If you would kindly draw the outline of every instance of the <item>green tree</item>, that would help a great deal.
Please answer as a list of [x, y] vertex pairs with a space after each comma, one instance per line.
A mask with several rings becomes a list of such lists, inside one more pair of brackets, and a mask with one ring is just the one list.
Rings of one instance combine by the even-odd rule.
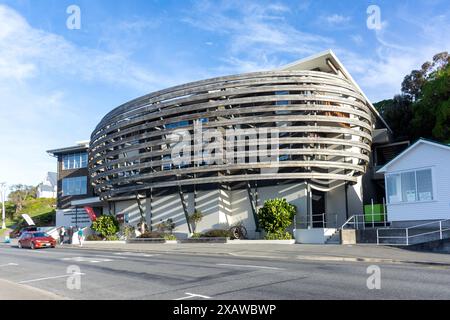
[[277, 199], [268, 200], [265, 202], [263, 207], [259, 209], [257, 214], [260, 225], [266, 232], [266, 239], [280, 239], [291, 238], [289, 234], [286, 232], [286, 228], [290, 226], [297, 211], [295, 206], [287, 202], [285, 198], [281, 199], [277, 198]]
[[5, 201], [5, 216], [11, 220], [13, 220], [15, 217], [16, 210], [16, 206], [13, 202], [9, 201]]
[[375, 108], [380, 112], [380, 114], [383, 118], [388, 124], [395, 134], [396, 140], [407, 139], [412, 139], [411, 126], [411, 122], [413, 118], [413, 104], [411, 100], [408, 96], [404, 95], [397, 95], [392, 99], [384, 100], [374, 104]]
[[22, 184], [16, 184], [11, 187], [11, 191], [8, 196], [10, 202], [11, 201], [15, 206], [15, 213], [17, 214], [22, 211], [25, 201], [31, 198], [36, 198], [36, 187], [24, 185]]
[[414, 118], [412, 123], [414, 134], [414, 138], [424, 137], [444, 142], [450, 142], [450, 65], [447, 65], [446, 68], [436, 71], [429, 77], [429, 81], [423, 86], [420, 99], [414, 104]]
[[428, 138], [443, 142], [450, 142], [450, 134], [449, 130], [450, 124], [449, 96], [450, 86], [449, 74], [450, 62], [450, 55], [446, 52], [442, 52], [435, 55], [431, 61], [425, 62], [419, 70], [414, 70], [408, 75], [404, 79], [402, 83], [402, 94], [391, 99], [381, 101], [374, 104], [393, 131], [395, 140], [406, 139], [415, 140], [421, 137]]
[[420, 70], [413, 70], [409, 75], [405, 76], [401, 86], [403, 94], [409, 97], [412, 101], [416, 101], [420, 99], [424, 85], [426, 84], [435, 73], [440, 71], [446, 68], [450, 63], [450, 55], [446, 52], [441, 52], [434, 56], [431, 62], [428, 61], [423, 64]]
[[116, 234], [119, 230], [119, 224], [117, 220], [114, 216], [110, 215], [104, 215], [99, 217], [94, 221], [92, 225], [92, 229], [101, 235], [106, 238], [110, 237]]

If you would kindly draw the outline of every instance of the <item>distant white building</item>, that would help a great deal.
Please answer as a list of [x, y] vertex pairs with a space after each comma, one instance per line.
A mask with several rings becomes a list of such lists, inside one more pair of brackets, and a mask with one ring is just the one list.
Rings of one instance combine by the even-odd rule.
[[48, 172], [46, 176], [42, 182], [38, 185], [37, 190], [37, 198], [56, 198], [57, 196], [57, 173], [53, 172]]
[[388, 217], [390, 221], [412, 221], [446, 219], [450, 219], [450, 146], [429, 140], [420, 139], [396, 157], [381, 168], [378, 172], [385, 174], [386, 196]]

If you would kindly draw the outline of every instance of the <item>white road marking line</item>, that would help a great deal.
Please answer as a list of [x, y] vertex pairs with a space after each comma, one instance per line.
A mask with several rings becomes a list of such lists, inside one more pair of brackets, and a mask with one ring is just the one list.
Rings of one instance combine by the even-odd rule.
[[48, 277], [34, 279], [28, 280], [26, 280], [18, 282], [20, 284], [34, 282], [46, 280], [61, 278], [67, 277], [75, 275], [85, 275], [85, 273], [70, 273], [70, 274], [58, 276]]
[[133, 256], [150, 257], [158, 255], [156, 254], [148, 254], [136, 252], [117, 252], [113, 254], [116, 255], [128, 255]]
[[273, 267], [263, 266], [251, 265], [247, 265], [229, 264], [217, 264], [215, 265], [222, 266], [240, 267], [249, 268], [257, 268], [262, 269], [279, 270], [284, 270], [283, 268]]
[[0, 267], [14, 266], [18, 266], [18, 264], [14, 263], [8, 263], [6, 264], [0, 265]]
[[278, 259], [276, 260], [283, 259], [288, 259], [288, 257], [284, 257], [280, 256], [280, 257], [275, 256], [259, 255], [253, 255], [243, 254], [233, 253], [229, 252], [228, 254], [232, 256], [242, 257], [259, 258]]
[[86, 257], [72, 257], [70, 258], [63, 258], [60, 260], [66, 261], [85, 262], [95, 263], [104, 262], [110, 262], [114, 260], [104, 258]]
[[181, 300], [190, 299], [196, 297], [198, 297], [206, 299], [211, 299], [211, 297], [203, 295], [190, 293], [184, 293], [189, 296], [187, 296], [175, 299], [173, 300]]

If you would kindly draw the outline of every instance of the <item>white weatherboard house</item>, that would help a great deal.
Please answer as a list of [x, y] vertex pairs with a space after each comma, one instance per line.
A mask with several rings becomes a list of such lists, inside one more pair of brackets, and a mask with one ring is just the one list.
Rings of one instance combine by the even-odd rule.
[[414, 221], [444, 219], [450, 219], [450, 146], [429, 140], [420, 139], [395, 158], [377, 171], [385, 174], [386, 196], [388, 217], [390, 221]]
[[40, 198], [56, 198], [57, 196], [57, 173], [53, 172], [48, 172], [45, 177], [43, 181], [37, 186], [37, 197]]

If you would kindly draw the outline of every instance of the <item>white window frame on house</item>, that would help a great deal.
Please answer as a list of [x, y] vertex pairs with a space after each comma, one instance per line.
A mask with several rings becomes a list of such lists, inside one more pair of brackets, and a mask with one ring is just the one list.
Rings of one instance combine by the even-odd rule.
[[62, 157], [62, 166], [63, 170], [70, 170], [75, 169], [86, 168], [87, 166], [87, 152], [77, 152], [79, 153], [65, 154]]
[[[422, 168], [418, 168], [407, 170], [392, 172], [385, 175], [385, 181], [386, 195], [388, 204], [396, 204], [417, 203], [435, 201], [436, 188], [433, 169], [432, 167], [426, 167]], [[428, 181], [418, 181], [418, 179], [423, 179], [426, 177], [418, 178], [418, 173], [422, 172], [426, 171], [430, 172]], [[394, 193], [392, 189], [396, 189]], [[395, 180], [390, 179], [395, 177]]]
[[65, 196], [83, 195], [87, 194], [87, 176], [78, 176], [80, 177], [63, 178], [62, 181], [62, 195]]

